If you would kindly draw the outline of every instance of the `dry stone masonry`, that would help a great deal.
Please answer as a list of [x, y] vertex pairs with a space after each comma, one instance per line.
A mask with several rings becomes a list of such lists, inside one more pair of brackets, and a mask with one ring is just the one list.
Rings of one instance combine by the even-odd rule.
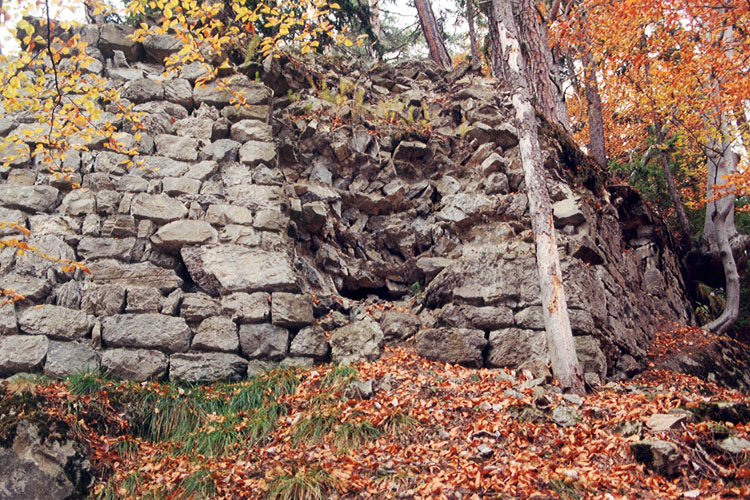
[[[328, 361], [351, 363], [378, 357], [385, 342], [410, 342], [424, 357], [476, 366], [525, 368], [538, 375], [546, 371], [547, 355], [524, 182], [507, 93], [465, 65], [444, 73], [428, 63], [333, 67], [310, 59], [304, 67], [273, 58], [252, 69], [256, 79], [241, 74], [225, 75], [202, 87], [194, 85], [203, 70], [195, 63], [165, 78], [161, 61], [179, 48], [169, 36], [160, 36], [143, 45], [130, 41], [127, 26], [104, 25], [80, 28], [97, 62], [88, 68], [121, 89], [122, 102], [143, 113], [144, 130], [137, 141], [133, 124], [115, 117], [113, 103], [98, 103], [117, 130], [117, 139], [138, 151], [136, 166], [126, 167], [127, 156], [105, 149], [101, 141], [90, 143], [90, 151], [71, 151], [64, 161], [81, 188], [53, 176], [30, 154], [39, 138], [28, 134], [24, 157], [0, 168], [0, 220], [16, 222], [30, 230], [30, 237], [10, 228], [1, 229], [0, 237], [24, 239], [50, 256], [81, 261], [92, 273], [62, 271], [58, 265], [29, 252], [18, 256], [12, 247], [0, 250], [0, 282], [26, 299], [0, 307], [0, 378], [24, 371], [63, 377], [82, 370], [103, 369], [115, 376], [138, 381], [165, 378], [184, 383], [241, 378], [277, 366], [307, 366]], [[631, 374], [644, 367], [645, 351], [658, 318], [690, 320], [682, 275], [665, 230], [634, 191], [622, 186], [606, 187], [569, 142], [544, 131], [546, 163], [576, 345], [590, 384]], [[333, 95], [361, 88], [365, 96], [336, 104], [307, 84], [309, 74], [325, 82]], [[32, 126], [23, 115], [0, 115], [0, 130], [4, 135], [20, 133]], [[386, 119], [388, 108], [402, 114], [400, 126]], [[370, 307], [394, 302], [398, 308]]]

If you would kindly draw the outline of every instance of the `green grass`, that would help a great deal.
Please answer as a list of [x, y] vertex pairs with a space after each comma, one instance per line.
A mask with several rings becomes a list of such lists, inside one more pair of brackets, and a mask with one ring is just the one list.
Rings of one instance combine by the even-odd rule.
[[407, 429], [418, 425], [418, 421], [404, 412], [398, 411], [386, 417], [384, 421], [381, 423], [380, 428], [385, 432], [392, 435], [402, 432]]
[[321, 388], [326, 388], [336, 386], [341, 386], [346, 385], [358, 379], [359, 375], [358, 371], [353, 367], [346, 365], [337, 365], [321, 380]]
[[568, 500], [578, 500], [585, 495], [580, 491], [579, 486], [575, 483], [568, 484], [561, 480], [552, 480], [549, 485], [551, 490], [555, 492], [561, 499]]
[[314, 415], [306, 419], [301, 420], [294, 425], [294, 429], [292, 433], [292, 444], [295, 446], [304, 441], [309, 441], [315, 443], [319, 442], [336, 427], [339, 422], [338, 415], [329, 413], [329, 414]]
[[239, 389], [231, 398], [229, 402], [229, 406], [233, 412], [260, 408], [270, 396], [279, 397], [293, 393], [296, 389], [300, 382], [300, 378], [295, 369], [287, 369], [285, 370], [275, 370], [263, 375], [255, 377], [250, 380]]
[[309, 469], [299, 469], [292, 474], [286, 474], [280, 475], [272, 479], [269, 483], [269, 489], [267, 495], [267, 500], [320, 500], [330, 498], [330, 494], [334, 492], [340, 485], [340, 481], [335, 478], [322, 468], [317, 467]]
[[134, 434], [154, 442], [176, 439], [183, 439], [197, 430], [208, 413], [205, 406], [210, 403], [204, 401], [191, 391], [184, 394], [170, 393], [162, 395], [151, 391], [142, 391], [135, 394], [134, 400], [128, 408], [130, 412], [129, 417]]
[[222, 456], [231, 452], [246, 439], [246, 428], [242, 425], [243, 420], [240, 416], [226, 417], [214, 415], [209, 416], [206, 423], [198, 430], [179, 441], [179, 447], [181, 452], [211, 456]]
[[123, 459], [127, 459], [132, 458], [137, 455], [138, 449], [138, 443], [130, 439], [124, 438], [115, 442], [112, 447]]
[[173, 498], [180, 500], [190, 500], [209, 499], [216, 495], [217, 491], [216, 484], [209, 471], [202, 469], [183, 479], [177, 493]]
[[337, 427], [334, 433], [333, 442], [340, 448], [347, 448], [361, 444], [376, 438], [382, 435], [382, 431], [367, 421], [356, 423], [344, 423]]
[[66, 381], [71, 394], [78, 396], [88, 396], [96, 394], [100, 392], [109, 380], [104, 373], [96, 371], [83, 371], [67, 378]]

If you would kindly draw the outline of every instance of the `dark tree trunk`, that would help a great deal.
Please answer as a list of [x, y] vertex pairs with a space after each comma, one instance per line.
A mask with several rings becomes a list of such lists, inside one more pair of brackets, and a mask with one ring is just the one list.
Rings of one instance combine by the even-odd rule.
[[415, 0], [415, 4], [418, 13], [421, 26], [430, 51], [430, 58], [443, 68], [448, 70], [451, 66], [451, 60], [441, 36], [438, 25], [429, 0]]
[[478, 64], [480, 60], [475, 28], [474, 21], [474, 10], [472, 0], [466, 0], [466, 13], [469, 31], [470, 45], [472, 61], [473, 64]]
[[499, 46], [492, 49], [501, 56], [496, 58], [503, 66], [494, 69], [497, 74], [503, 73], [511, 90], [519, 141], [519, 147], [524, 174], [535, 245], [537, 266], [548, 349], [554, 374], [563, 389], [581, 394], [585, 392], [582, 369], [578, 361], [568, 315], [550, 200], [546, 184], [538, 134], [538, 119], [532, 103], [531, 86], [521, 46], [526, 40], [521, 40], [509, 0], [492, 0], [490, 7], [490, 23], [494, 24]]
[[596, 74], [596, 66], [590, 53], [588, 52], [583, 56], [584, 74], [584, 81], [587, 103], [589, 127], [589, 153], [601, 168], [606, 169], [607, 165], [605, 141], [601, 99], [598, 90], [598, 84]]
[[677, 216], [680, 233], [684, 245], [691, 246], [691, 232], [689, 220], [687, 217], [681, 197], [676, 187], [674, 179], [669, 164], [668, 154], [664, 151], [660, 151], [660, 160], [672, 202]]
[[[666, 147], [666, 132], [657, 118], [655, 125], [658, 144], [662, 147], [659, 150], [659, 158], [665, 178], [670, 196], [677, 216], [680, 235], [683, 241], [684, 248], [688, 248], [692, 246], [692, 238], [690, 225], [679, 191], [677, 190], [673, 175], [670, 168], [669, 156], [664, 147]], [[649, 151], [644, 159], [644, 164], [648, 162]]]
[[570, 131], [569, 119], [562, 90], [562, 84], [559, 71], [554, 62], [548, 40], [547, 28], [540, 18], [534, 0], [513, 0], [520, 18], [520, 33], [524, 43], [521, 45], [526, 61], [538, 109], [548, 121], [562, 126], [566, 131]]

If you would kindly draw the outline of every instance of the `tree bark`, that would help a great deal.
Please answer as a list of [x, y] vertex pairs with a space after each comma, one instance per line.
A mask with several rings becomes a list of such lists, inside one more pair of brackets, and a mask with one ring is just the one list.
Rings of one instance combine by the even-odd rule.
[[441, 68], [448, 69], [451, 67], [451, 60], [443, 41], [429, 0], [415, 0], [415, 4], [424, 36], [429, 48], [431, 59], [437, 63]]
[[478, 64], [480, 60], [475, 28], [474, 21], [474, 11], [472, 1], [474, 0], [466, 0], [466, 13], [469, 31], [470, 45], [471, 54], [472, 60], [472, 64]]
[[[669, 163], [669, 155], [665, 149], [667, 140], [666, 133], [659, 120], [655, 118], [655, 124], [657, 140], [659, 147], [659, 159], [673, 205], [677, 216], [680, 235], [687, 249], [692, 247], [692, 235], [689, 220], [686, 214], [683, 202], [677, 189]], [[648, 163], [651, 153], [654, 151], [652, 146], [644, 157], [644, 165]]]
[[666, 180], [669, 193], [677, 216], [680, 233], [684, 246], [683, 248], [688, 248], [692, 243], [690, 224], [686, 214], [682, 200], [678, 190], [677, 191], [674, 179], [671, 171], [667, 152], [662, 150], [660, 153], [660, 160], [663, 172]]
[[541, 21], [534, 0], [516, 0], [521, 22], [520, 36], [523, 41], [522, 48], [526, 47], [524, 53], [530, 74], [538, 110], [543, 114], [548, 121], [562, 126], [566, 131], [570, 133], [570, 124], [562, 88], [561, 78], [553, 59], [549, 46], [547, 28]]
[[382, 39], [382, 32], [380, 20], [380, 0], [370, 0], [370, 11], [372, 30], [377, 39], [372, 42], [376, 42]]
[[[726, 304], [722, 314], [715, 320], [703, 327], [708, 330], [718, 334], [723, 334], [731, 327], [738, 318], [739, 312], [740, 280], [730, 241], [730, 230], [736, 231], [734, 224], [734, 193], [716, 199], [715, 195], [708, 199], [714, 199], [707, 206], [707, 215], [711, 206], [711, 224], [709, 228], [704, 230], [704, 237], [708, 237], [711, 246], [719, 251], [725, 278]], [[721, 140], [715, 140], [710, 142], [707, 149], [708, 169], [715, 176], [708, 180], [708, 185], [709, 196], [713, 191], [713, 185], [722, 184], [721, 179], [722, 173], [736, 170], [737, 156], [731, 149], [729, 141]], [[721, 131], [723, 139], [727, 128], [726, 124], [722, 122]], [[706, 235], [708, 229], [711, 233]]]
[[496, 58], [502, 62], [502, 68], [495, 68], [497, 74], [503, 73], [511, 89], [521, 156], [533, 229], [547, 343], [554, 375], [565, 390], [581, 394], [585, 392], [582, 370], [577, 358], [567, 308], [557, 247], [550, 200], [545, 180], [538, 134], [538, 123], [531, 99], [531, 90], [518, 31], [509, 0], [492, 0], [490, 7], [490, 23], [495, 25], [499, 47], [494, 48], [502, 57]]
[[604, 129], [601, 100], [598, 90], [598, 84], [596, 74], [596, 67], [590, 52], [587, 51], [583, 57], [584, 73], [584, 81], [587, 103], [589, 127], [589, 153], [601, 168], [606, 169], [607, 164]]

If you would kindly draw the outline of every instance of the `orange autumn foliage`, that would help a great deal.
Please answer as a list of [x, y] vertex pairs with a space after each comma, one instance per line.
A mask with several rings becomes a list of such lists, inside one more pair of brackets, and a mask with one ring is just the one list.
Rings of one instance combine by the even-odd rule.
[[[683, 0], [626, 0], [618, 2], [606, 2], [602, 0], [583, 0], [552, 26], [552, 43], [575, 48], [578, 54], [590, 49], [597, 64], [608, 156], [618, 162], [629, 162], [633, 155], [642, 155], [648, 147], [648, 129], [658, 122], [666, 128], [682, 158], [682, 169], [698, 186], [705, 182], [705, 146], [719, 135], [718, 115], [729, 116], [732, 122], [732, 148], [743, 156], [737, 174], [733, 175], [726, 189], [733, 189], [739, 197], [750, 193], [750, 171], [745, 147], [750, 143], [750, 133], [745, 116], [750, 93], [750, 39], [750, 4], [737, 0], [698, 2]], [[705, 189], [700, 188], [683, 192], [693, 204], [705, 202]], [[584, 130], [580, 130], [577, 139], [584, 140]], [[585, 96], [576, 100], [585, 104]], [[581, 116], [579, 111], [571, 116]]]

